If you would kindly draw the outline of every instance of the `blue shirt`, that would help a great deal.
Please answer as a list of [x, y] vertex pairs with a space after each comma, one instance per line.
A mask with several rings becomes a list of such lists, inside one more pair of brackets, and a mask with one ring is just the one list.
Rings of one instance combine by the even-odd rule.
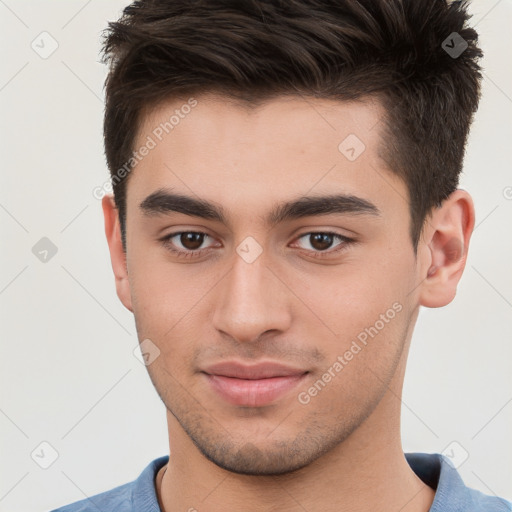
[[[447, 458], [439, 454], [413, 453], [406, 453], [405, 457], [411, 467], [418, 477], [425, 483], [437, 491], [429, 512], [512, 512], [512, 503], [501, 498], [486, 495], [478, 491], [465, 486], [458, 472]], [[51, 512], [161, 512], [159, 506], [154, 483], [156, 475], [159, 469], [168, 462], [168, 455], [153, 460], [143, 471], [135, 481], [117, 487], [113, 489], [57, 509]]]

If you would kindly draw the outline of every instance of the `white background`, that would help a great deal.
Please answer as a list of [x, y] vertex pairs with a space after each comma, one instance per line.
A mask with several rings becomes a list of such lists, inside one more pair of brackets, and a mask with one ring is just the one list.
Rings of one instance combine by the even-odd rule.
[[[1, 224], [0, 311], [2, 326], [0, 409], [1, 454], [0, 463], [0, 511], [46, 511], [133, 480], [152, 459], [168, 453], [165, 412], [143, 365], [132, 355], [137, 342], [133, 318], [117, 299], [104, 233], [100, 202], [92, 196], [92, 190], [109, 180], [102, 147], [103, 82], [107, 71], [99, 61], [100, 34], [109, 20], [117, 19], [127, 0], [33, 1], [0, 0], [0, 28], [2, 63], [0, 67], [1, 155], [0, 220]], [[471, 8], [485, 54], [482, 102], [472, 131], [461, 185], [474, 195], [478, 223], [472, 239], [468, 264], [455, 301], [444, 309], [422, 310], [413, 339], [403, 399], [403, 442], [405, 451], [441, 452], [455, 440], [455, 457], [469, 456], [459, 469], [467, 485], [512, 500], [512, 271], [512, 188], [512, 67], [512, 3], [508, 0], [475, 0]], [[43, 440], [53, 445], [60, 457], [47, 469], [40, 468], [30, 456]], [[60, 46], [48, 59], [42, 59], [30, 46], [43, 30], [49, 32]], [[59, 250], [46, 264], [35, 257], [31, 248], [43, 237], [48, 237]]]

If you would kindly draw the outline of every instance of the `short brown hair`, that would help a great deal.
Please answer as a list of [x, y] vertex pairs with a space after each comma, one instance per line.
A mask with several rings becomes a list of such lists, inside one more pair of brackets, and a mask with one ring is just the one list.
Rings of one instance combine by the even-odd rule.
[[111, 64], [105, 85], [106, 97], [104, 124], [105, 154], [113, 182], [114, 197], [119, 214], [124, 247], [126, 251], [126, 187], [129, 175], [120, 180], [116, 173], [133, 159], [134, 143], [145, 112], [166, 100], [213, 91], [251, 106], [276, 96], [293, 94], [340, 100], [356, 100], [371, 96], [379, 98], [386, 110], [380, 154], [387, 166], [404, 180], [409, 192], [412, 243], [416, 251], [425, 217], [455, 190], [458, 184], [468, 132], [480, 98], [481, 69], [476, 61], [482, 56], [476, 31], [468, 26], [467, 1], [429, 0], [138, 0], [125, 8], [120, 20], [110, 23], [104, 37], [103, 62]]

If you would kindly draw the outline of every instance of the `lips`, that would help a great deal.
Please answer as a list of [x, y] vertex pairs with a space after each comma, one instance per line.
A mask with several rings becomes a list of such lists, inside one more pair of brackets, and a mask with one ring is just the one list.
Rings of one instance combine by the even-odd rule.
[[238, 362], [223, 362], [208, 367], [203, 372], [211, 389], [222, 399], [233, 405], [249, 407], [259, 407], [270, 404], [283, 396], [300, 383], [308, 372], [304, 370], [273, 362], [260, 363], [248, 366]]
[[211, 366], [204, 370], [208, 374], [235, 378], [252, 380], [259, 379], [265, 379], [275, 377], [283, 377], [295, 375], [300, 375], [307, 372], [304, 370], [298, 369], [285, 365], [271, 362], [246, 365], [236, 362], [222, 362]]

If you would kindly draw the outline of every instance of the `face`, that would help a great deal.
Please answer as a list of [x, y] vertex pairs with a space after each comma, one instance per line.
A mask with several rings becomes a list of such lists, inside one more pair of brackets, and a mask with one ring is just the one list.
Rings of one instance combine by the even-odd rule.
[[[280, 97], [249, 110], [216, 96], [201, 96], [192, 108], [183, 108], [187, 100], [162, 105], [144, 119], [135, 148], [149, 147], [131, 174], [127, 189], [127, 287], [119, 292], [122, 301], [134, 312], [139, 340], [147, 344], [149, 376], [169, 412], [203, 455], [224, 469], [245, 474], [279, 474], [306, 466], [345, 440], [371, 415], [384, 395], [406, 347], [419, 302], [415, 290], [419, 274], [410, 236], [406, 185], [387, 169], [378, 155], [382, 110], [378, 102], [348, 102]], [[172, 130], [161, 128], [174, 115]]]

